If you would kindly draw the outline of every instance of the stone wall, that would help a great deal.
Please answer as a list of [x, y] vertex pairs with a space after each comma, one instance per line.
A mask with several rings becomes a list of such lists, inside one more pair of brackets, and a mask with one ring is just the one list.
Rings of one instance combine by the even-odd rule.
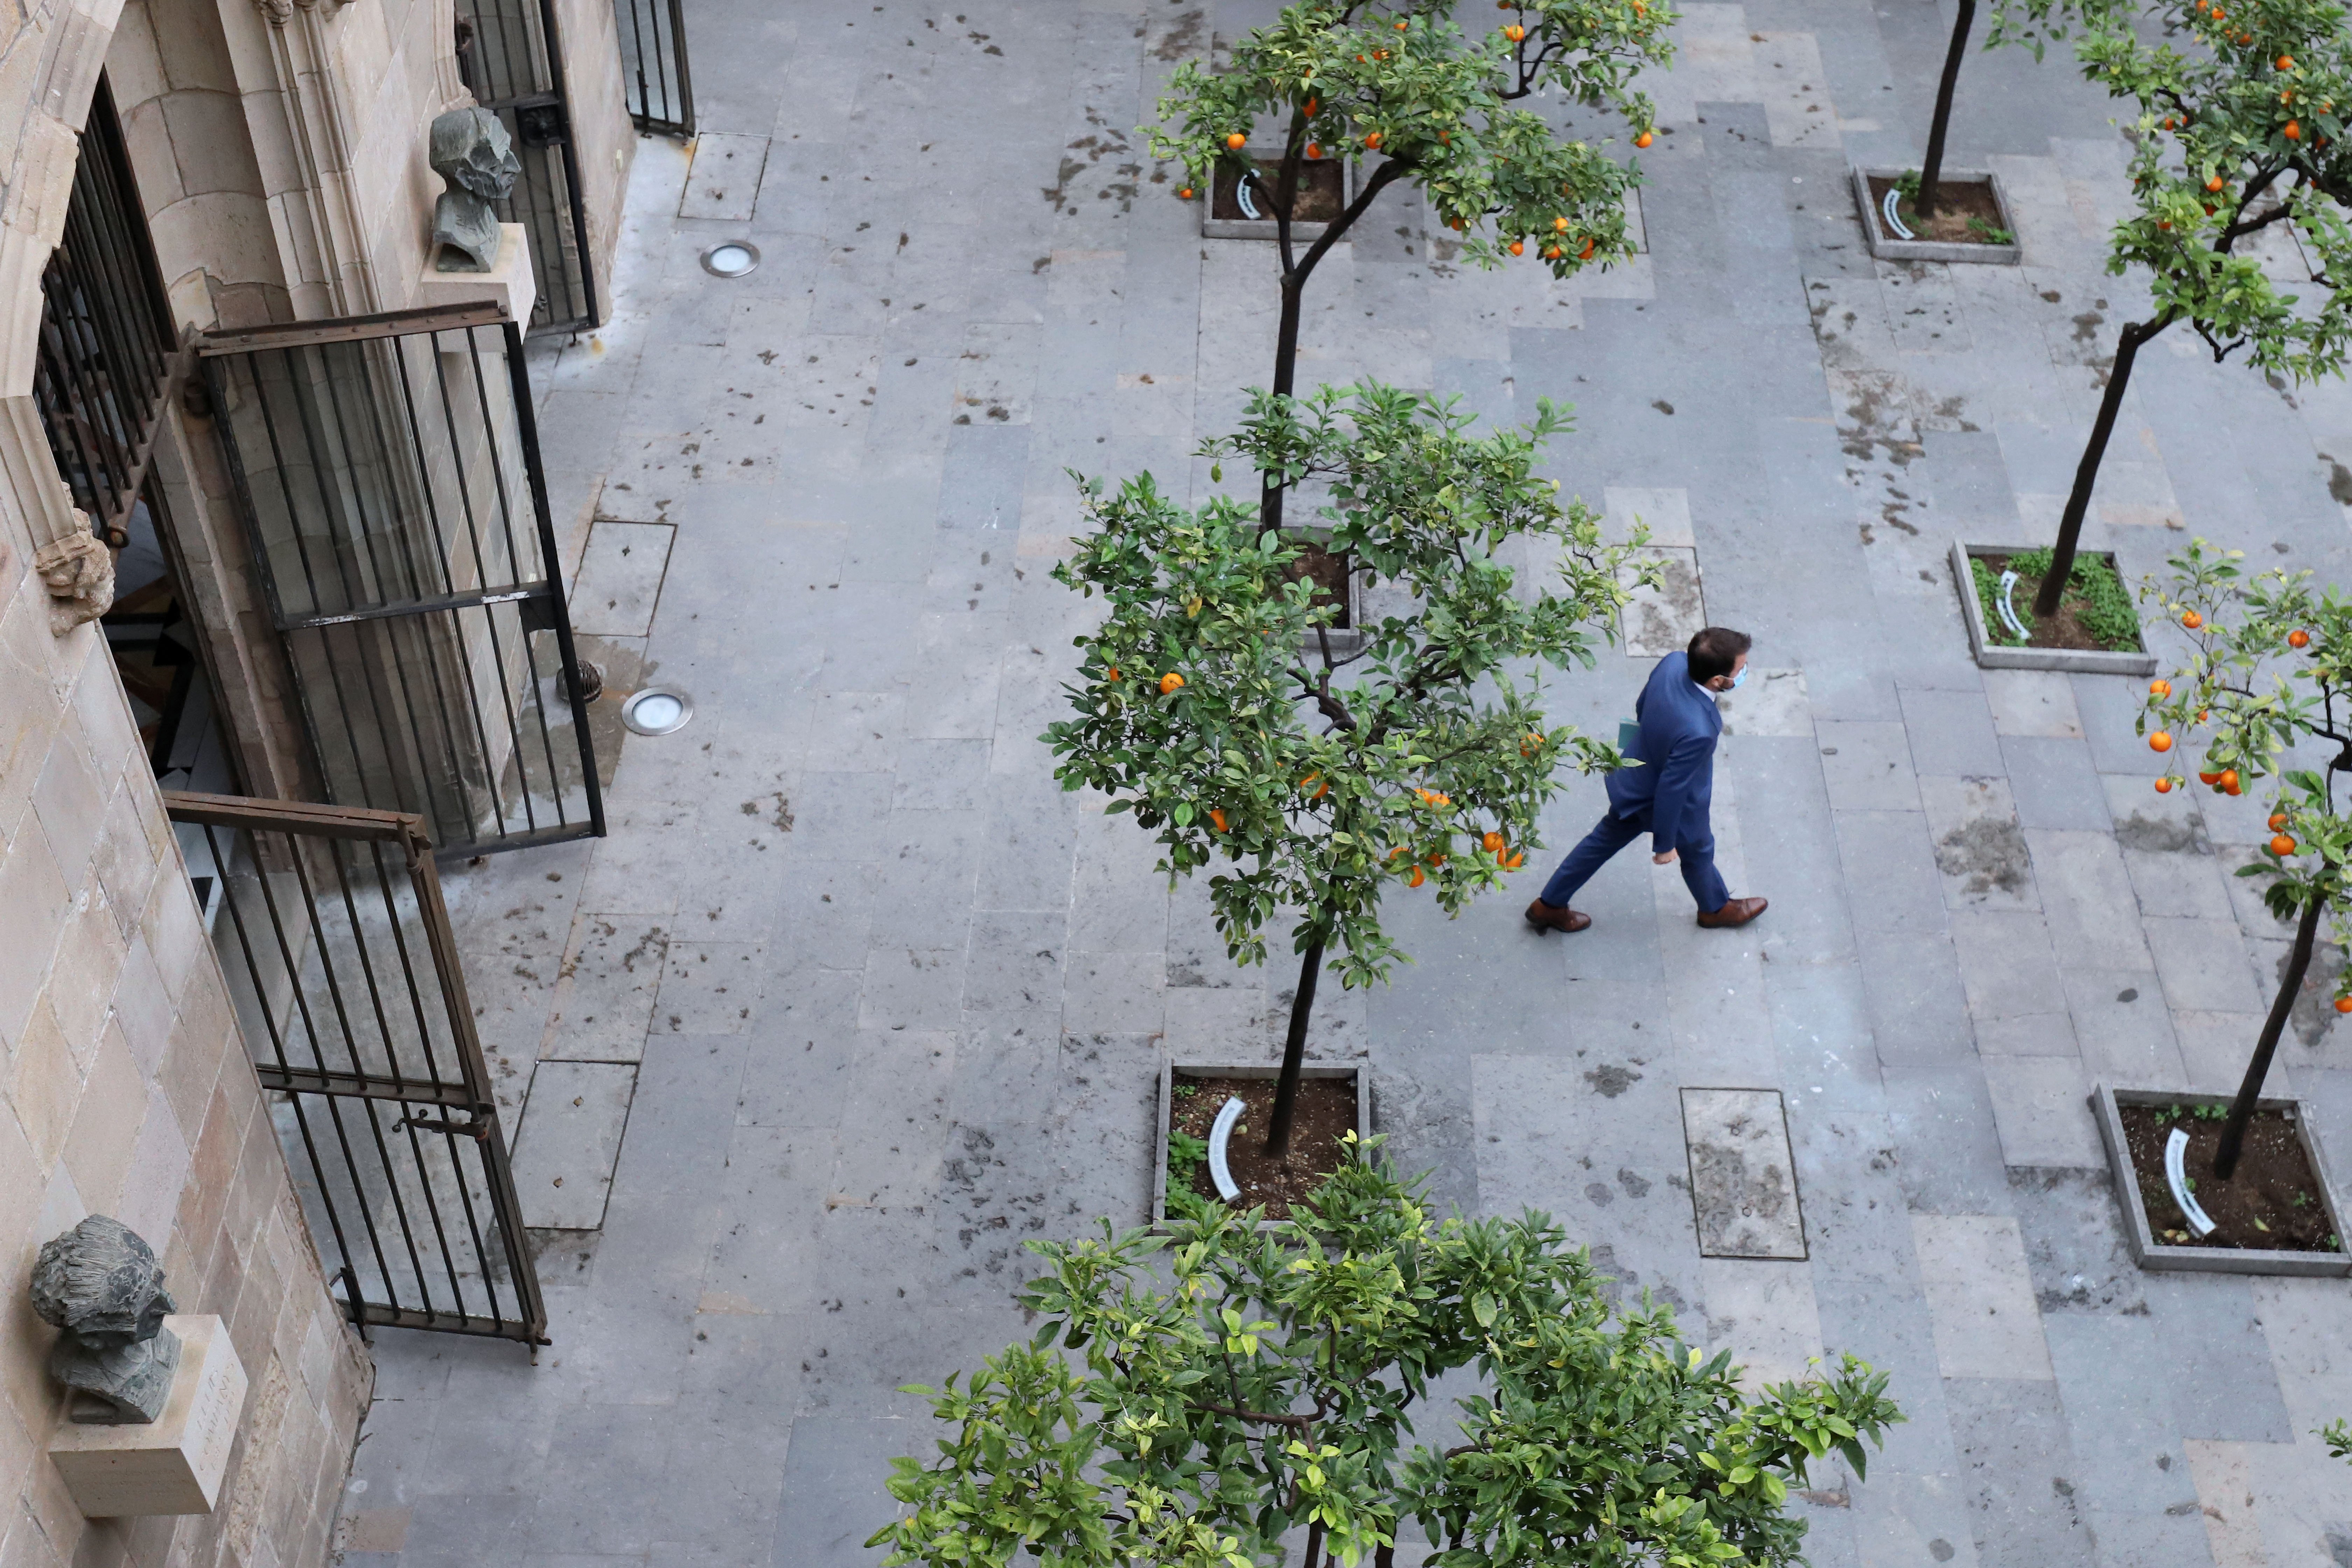
[[613, 303], [613, 271], [630, 166], [638, 142], [627, 111], [614, 0], [555, 0], [558, 26], [563, 47], [566, 84], [586, 216], [587, 243], [601, 316], [609, 321]]
[[[13, 1568], [320, 1563], [372, 1377], [371, 1363], [332, 1304], [118, 677], [95, 626], [51, 635], [47, 595], [27, 565], [29, 539], [13, 517], [0, 548], [0, 1563]], [[45, 1451], [60, 1404], [41, 1365], [54, 1334], [31, 1313], [25, 1291], [37, 1247], [90, 1211], [115, 1214], [157, 1246], [182, 1311], [221, 1315], [247, 1371], [251, 1390], [219, 1510], [207, 1519], [89, 1521], [75, 1510]]]

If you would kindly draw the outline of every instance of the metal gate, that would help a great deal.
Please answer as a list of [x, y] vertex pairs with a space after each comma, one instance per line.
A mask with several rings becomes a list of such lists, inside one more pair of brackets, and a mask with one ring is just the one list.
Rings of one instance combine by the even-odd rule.
[[604, 834], [603, 807], [576, 652], [563, 598], [519, 328], [488, 304], [210, 332], [197, 345], [239, 507], [282, 646], [324, 799], [340, 805], [415, 813], [446, 857], [535, 846]]
[[456, 0], [458, 72], [479, 106], [498, 113], [512, 138], [522, 167], [509, 199], [499, 205], [499, 218], [526, 227], [538, 291], [530, 325], [531, 331], [573, 331], [594, 326], [601, 321], [588, 255], [583, 186], [572, 137], [554, 0]]
[[690, 139], [695, 128], [691, 86], [683, 22], [683, 0], [614, 0], [627, 96], [633, 122], [639, 132]]
[[202, 833], [190, 867], [243, 1028], [326, 1269], [353, 1322], [545, 1342], [546, 1313], [524, 1232], [499, 1117], [424, 824], [412, 815], [205, 795], [166, 793], [168, 816]]
[[172, 391], [189, 363], [179, 348], [108, 82], [101, 72], [82, 133], [64, 229], [42, 275], [43, 306], [32, 393], [60, 474], [99, 537], [120, 548], [125, 522], [138, 500]]

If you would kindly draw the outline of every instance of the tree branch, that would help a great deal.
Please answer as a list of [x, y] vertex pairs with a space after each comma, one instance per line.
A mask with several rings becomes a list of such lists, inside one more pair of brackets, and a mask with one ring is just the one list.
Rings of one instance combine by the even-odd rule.
[[1253, 1412], [1240, 1407], [1194, 1402], [1191, 1407], [1202, 1412], [1260, 1424], [1274, 1424], [1302, 1429], [1311, 1429], [1314, 1424], [1313, 1416]]

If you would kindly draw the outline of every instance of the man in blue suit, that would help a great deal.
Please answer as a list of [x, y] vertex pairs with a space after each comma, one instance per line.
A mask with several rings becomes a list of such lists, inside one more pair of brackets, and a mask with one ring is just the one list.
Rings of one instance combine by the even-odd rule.
[[1572, 932], [1590, 927], [1591, 916], [1569, 907], [1571, 897], [1611, 858], [1643, 833], [1650, 833], [1654, 864], [1680, 863], [1684, 879], [1698, 906], [1697, 924], [1709, 928], [1742, 927], [1765, 910], [1768, 900], [1759, 897], [1731, 899], [1716, 866], [1709, 814], [1714, 758], [1723, 722], [1713, 696], [1742, 684], [1751, 639], [1741, 632], [1709, 626], [1694, 636], [1685, 651], [1662, 658], [1636, 702], [1639, 741], [1626, 754], [1642, 764], [1612, 773], [1605, 783], [1611, 809], [1555, 871], [1540, 896], [1526, 911], [1527, 921], [1541, 930]]

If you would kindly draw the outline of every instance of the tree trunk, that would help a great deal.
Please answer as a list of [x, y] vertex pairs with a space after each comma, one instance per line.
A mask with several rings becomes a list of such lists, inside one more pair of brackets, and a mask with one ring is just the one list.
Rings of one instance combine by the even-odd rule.
[[2147, 323], [2126, 323], [2121, 332], [2108, 383], [2080, 462], [2063, 516], [2051, 565], [2033, 603], [2032, 611], [2038, 620], [2055, 616], [2075, 557], [2079, 537], [2103, 458], [2116, 422], [2138, 348], [2169, 323], [2167, 316]]
[[1976, 0], [1958, 0], [1957, 19], [1942, 73], [1916, 197], [1913, 203], [1915, 216], [1923, 220], [1931, 216], [1935, 207], [1952, 102], [1973, 19]]
[[[1302, 270], [1286, 274], [1281, 281], [1282, 300], [1277, 339], [1273, 390], [1276, 396], [1293, 395], [1304, 287], [1307, 274]], [[1261, 531], [1278, 530], [1282, 524], [1285, 485], [1278, 475], [1268, 474], [1262, 481]]]
[[1291, 1012], [1284, 1056], [1265, 1143], [1267, 1157], [1286, 1160], [1297, 1094], [1302, 1076], [1306, 1039], [1326, 943], [1322, 930], [1306, 951]]
[[2325, 896], [2315, 889], [2303, 912], [2287, 968], [2224, 1126], [2214, 1160], [2214, 1178], [2226, 1183], [2233, 1176], [2244, 1137], [2278, 1043], [2306, 974], [2314, 947], [2317, 926], [2326, 903]]

